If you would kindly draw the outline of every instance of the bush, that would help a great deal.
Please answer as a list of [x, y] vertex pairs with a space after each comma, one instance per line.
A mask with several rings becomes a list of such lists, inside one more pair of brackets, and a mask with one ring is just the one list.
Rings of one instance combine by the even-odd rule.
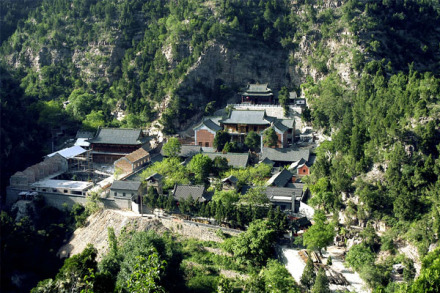
[[346, 261], [355, 271], [360, 272], [363, 267], [367, 265], [372, 265], [374, 262], [375, 258], [374, 254], [369, 247], [368, 247], [363, 243], [359, 244], [353, 245], [349, 251], [346, 256]]

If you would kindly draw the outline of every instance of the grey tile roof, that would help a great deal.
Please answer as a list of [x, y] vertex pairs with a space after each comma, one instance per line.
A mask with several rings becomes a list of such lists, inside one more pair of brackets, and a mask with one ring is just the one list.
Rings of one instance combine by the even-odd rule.
[[269, 84], [250, 84], [249, 83], [247, 91], [258, 92], [267, 92], [269, 90], [267, 86]]
[[117, 180], [113, 182], [110, 189], [124, 190], [137, 191], [138, 191], [140, 186], [141, 186], [141, 182], [139, 181], [123, 181]]
[[273, 161], [289, 162], [293, 162], [298, 161], [303, 158], [306, 162], [309, 158], [310, 154], [310, 150], [308, 149], [285, 148], [279, 149], [267, 148], [263, 148], [261, 157], [263, 161], [266, 157], [267, 158]]
[[288, 169], [290, 170], [294, 170], [298, 168], [298, 167], [306, 162], [306, 160], [302, 158], [298, 161], [294, 162], [290, 165]]
[[282, 132], [287, 132], [285, 131], [289, 130], [289, 128], [283, 124], [280, 120], [276, 120], [274, 123], [274, 127], [275, 127], [281, 131]]
[[202, 147], [202, 152], [206, 152], [211, 153], [209, 152], [214, 152], [217, 150], [213, 147]]
[[210, 129], [216, 132], [222, 130], [222, 127], [219, 125], [218, 120], [220, 119], [214, 119], [208, 118], [204, 120], [199, 124], [193, 128], [194, 130], [198, 128], [199, 128], [204, 125], [205, 126]]
[[202, 154], [209, 156], [213, 161], [216, 157], [221, 157], [226, 159], [228, 161], [228, 165], [233, 167], [236, 168], [243, 168], [247, 166], [249, 158], [249, 153], [228, 153], [224, 154], [219, 152], [220, 153], [209, 153], [207, 152]]
[[271, 160], [266, 157], [267, 158], [265, 158], [259, 162], [260, 164], [263, 163], [268, 165], [272, 165], [272, 167], [275, 163], [275, 162]]
[[283, 170], [278, 173], [277, 173], [270, 178], [267, 182], [268, 186], [269, 185], [280, 187], [284, 187], [291, 181], [293, 174], [287, 170], [285, 169], [283, 169]]
[[282, 124], [290, 129], [294, 129], [293, 128], [295, 124], [295, 120], [293, 119], [280, 119], [279, 122], [280, 120]]
[[[179, 154], [180, 157], [186, 158], [191, 157], [197, 154], [202, 152], [202, 148], [200, 146], [194, 145], [181, 145], [181, 150]], [[161, 155], [164, 156], [163, 149], [160, 152]]]
[[[295, 191], [295, 190], [290, 188], [276, 187], [267, 187], [266, 190], [266, 194], [268, 198], [271, 202], [293, 202], [296, 196]], [[286, 197], [284, 198], [278, 198], [280, 197]]]
[[173, 197], [177, 200], [183, 200], [181, 199], [187, 200], [190, 196], [195, 200], [201, 202], [206, 201], [206, 199], [204, 196], [205, 191], [205, 187], [202, 185], [176, 185], [174, 188], [173, 193]]
[[297, 182], [293, 183], [289, 183], [284, 187], [294, 190], [296, 199], [299, 200], [301, 200], [304, 193], [304, 188], [305, 184], [304, 183], [300, 183]]
[[181, 152], [180, 150], [179, 156], [184, 157], [184, 158], [191, 157], [197, 154], [202, 152], [202, 148], [200, 146], [192, 145], [182, 145], [181, 148]]
[[94, 138], [89, 140], [91, 143], [98, 144], [110, 144], [131, 145], [138, 145], [142, 144], [141, 138], [142, 132], [140, 129], [134, 129], [112, 128], [100, 128], [97, 134]]
[[242, 124], [263, 125], [269, 125], [271, 121], [271, 120], [266, 117], [265, 110], [234, 110], [230, 113], [229, 117], [223, 120], [220, 120], [221, 123], [228, 124]]
[[207, 119], [203, 121], [203, 124], [210, 129], [214, 131], [217, 131], [222, 130], [222, 127], [214, 122], [214, 121], [210, 119]]
[[84, 131], [82, 131], [78, 130], [76, 136], [76, 138], [84, 138], [89, 139], [94, 137], [94, 132]]

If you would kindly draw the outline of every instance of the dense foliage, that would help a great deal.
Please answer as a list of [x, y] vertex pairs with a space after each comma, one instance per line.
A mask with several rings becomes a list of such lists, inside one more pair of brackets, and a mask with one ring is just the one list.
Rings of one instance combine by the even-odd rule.
[[[53, 276], [61, 266], [62, 262], [56, 254], [61, 245], [68, 239], [82, 217], [85, 209], [75, 206], [71, 211], [65, 210], [61, 211], [53, 207], [47, 206], [42, 198], [38, 198], [33, 204], [29, 204], [25, 209], [27, 212], [27, 217], [17, 214], [17, 209], [10, 213], [2, 211], [0, 215], [0, 228], [1, 266], [2, 270], [1, 279], [1, 291], [29, 291], [40, 280]], [[15, 275], [18, 271], [22, 281], [16, 281]]]
[[[188, 73], [213, 44], [219, 44], [227, 51], [243, 45], [242, 53], [254, 48], [269, 48], [284, 53], [287, 71], [279, 97], [280, 104], [285, 105], [289, 89], [299, 91], [300, 84], [309, 106], [301, 116], [332, 138], [317, 149], [317, 157], [307, 182], [312, 194], [310, 204], [327, 212], [344, 212], [349, 220], [363, 222], [381, 221], [391, 229], [380, 238], [368, 227], [360, 236], [362, 243], [353, 247], [347, 257], [350, 265], [361, 273], [372, 288], [389, 284], [389, 265], [373, 265], [376, 253], [381, 249], [395, 253], [394, 240], [400, 238], [416, 245], [421, 256], [427, 255], [431, 243], [437, 243], [440, 230], [440, 180], [440, 127], [439, 32], [440, 8], [437, 1], [423, 0], [401, 1], [350, 0], [344, 1], [237, 1], [166, 0], [156, 1], [125, 0], [117, 1], [78, 0], [8, 1], [0, 2], [1, 40], [1, 136], [1, 194], [10, 175], [40, 160], [42, 155], [51, 151], [52, 134], [61, 127], [76, 130], [78, 124], [89, 131], [101, 126], [145, 127], [159, 118], [166, 134], [171, 134], [202, 112], [209, 115], [224, 104], [239, 87], [231, 74], [219, 65], [211, 70], [231, 76], [232, 80], [199, 80], [189, 89], [184, 82]], [[205, 183], [209, 164], [216, 174], [237, 176], [239, 188], [250, 182], [259, 186], [270, 173], [266, 166], [229, 171], [224, 161], [203, 159], [186, 167], [176, 158], [175, 151], [171, 157], [150, 167], [144, 176], [157, 172], [165, 176], [165, 189], [191, 182]], [[216, 193], [216, 199], [209, 207], [191, 202], [182, 204], [180, 208], [191, 214], [212, 216], [235, 227], [243, 227], [253, 220], [270, 216], [270, 210], [245, 204], [264, 204], [261, 190], [255, 189], [244, 196]], [[25, 223], [15, 223], [4, 216], [5, 221], [17, 234], [24, 228], [39, 248], [44, 233]], [[216, 278], [203, 278], [203, 273], [192, 269], [196, 277], [192, 288], [227, 288], [228, 284]], [[151, 191], [147, 203], [172, 210], [173, 203]], [[420, 276], [420, 287], [436, 273], [434, 260]], [[258, 137], [250, 134], [245, 144], [254, 151], [259, 148]], [[218, 150], [233, 151], [238, 146], [219, 140]], [[305, 241], [313, 248], [326, 247], [321, 244], [306, 236]], [[109, 278], [109, 275], [87, 274], [87, 280]], [[245, 70], [255, 71], [255, 78], [261, 78], [258, 63]], [[250, 283], [251, 288], [266, 288], [259, 280]], [[116, 119], [118, 110], [126, 115], [122, 120]], [[333, 232], [321, 221], [324, 232]], [[79, 212], [74, 218], [85, 221]], [[280, 218], [277, 225], [284, 226]]]

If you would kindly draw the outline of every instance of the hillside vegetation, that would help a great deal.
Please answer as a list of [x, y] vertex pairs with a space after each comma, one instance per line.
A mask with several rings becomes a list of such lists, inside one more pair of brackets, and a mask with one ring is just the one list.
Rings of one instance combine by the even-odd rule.
[[[11, 174], [39, 157], [48, 147], [44, 140], [50, 138], [51, 130], [64, 123], [73, 129], [79, 125], [89, 130], [102, 126], [127, 127], [160, 127], [165, 134], [172, 134], [198, 120], [202, 115], [233, 101], [237, 90], [250, 82], [268, 83], [275, 92], [284, 87], [305, 95], [311, 112], [303, 118], [332, 138], [317, 149], [317, 158], [307, 182], [313, 194], [312, 204], [344, 219], [344, 227], [338, 227], [341, 235], [352, 223], [366, 226], [348, 259], [364, 259], [363, 263], [350, 263], [373, 288], [387, 288], [388, 292], [403, 290], [391, 282], [392, 264], [402, 262], [396, 242], [405, 241], [418, 248], [419, 262], [438, 242], [440, 227], [440, 130], [440, 4], [434, 0], [377, 1], [373, 0], [321, 1], [238, 1], [165, 0], [159, 1], [111, 0], [43, 0], [30, 10], [12, 9], [1, 18], [8, 23], [8, 30], [1, 46], [1, 166], [3, 187]], [[379, 237], [372, 227], [380, 222], [389, 228]], [[376, 261], [376, 253], [391, 255], [386, 260]], [[409, 269], [407, 286], [411, 286], [414, 275]], [[121, 120], [116, 119], [118, 111], [126, 116]]]

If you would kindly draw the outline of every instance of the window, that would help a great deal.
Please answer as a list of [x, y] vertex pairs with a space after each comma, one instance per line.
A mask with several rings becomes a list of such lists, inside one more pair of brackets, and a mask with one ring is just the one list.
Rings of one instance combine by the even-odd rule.
[[209, 147], [209, 142], [205, 142], [205, 147]]
[[47, 191], [44, 187], [42, 190], [42, 192], [46, 192]]
[[114, 196], [116, 197], [117, 196], [117, 192], [114, 192]]
[[201, 142], [199, 142], [199, 146], [203, 146], [203, 143]]
[[256, 133], [257, 130], [257, 126], [254, 126], [253, 129]]
[[125, 197], [126, 196], [125, 192], [121, 194], [123, 195], [121, 196]]
[[306, 169], [303, 169], [303, 173], [306, 173]]
[[57, 189], [52, 189], [52, 192], [56, 193], [57, 191]]
[[64, 193], [68, 193], [68, 190], [64, 189], [63, 191]]

